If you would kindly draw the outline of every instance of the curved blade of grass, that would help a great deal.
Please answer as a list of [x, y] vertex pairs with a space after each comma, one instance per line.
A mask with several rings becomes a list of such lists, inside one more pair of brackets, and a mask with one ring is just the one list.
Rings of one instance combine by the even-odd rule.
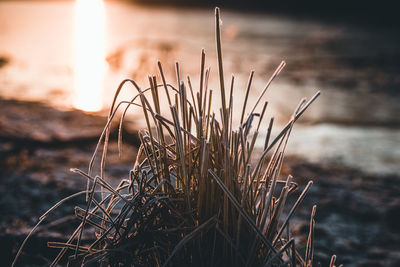
[[62, 204], [67, 201], [71, 199], [81, 195], [86, 194], [87, 191], [85, 190], [86, 191], [81, 191], [67, 197], [61, 200], [54, 205], [41, 216], [40, 217], [39, 221], [31, 230], [27, 236], [24, 240], [19, 249], [15, 257], [11, 266], [14, 267], [26, 243], [39, 226], [46, 218], [48, 215]]

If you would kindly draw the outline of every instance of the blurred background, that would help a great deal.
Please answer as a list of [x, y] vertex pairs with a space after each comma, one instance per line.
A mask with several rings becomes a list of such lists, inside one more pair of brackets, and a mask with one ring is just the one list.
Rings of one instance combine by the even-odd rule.
[[[219, 5], [222, 9], [222, 39], [226, 83], [230, 82], [230, 75], [235, 74], [236, 115], [240, 117], [241, 105], [250, 71], [256, 70], [249, 100], [255, 100], [282, 59], [288, 64], [272, 85], [263, 99], [269, 101], [267, 116], [275, 116], [276, 132], [288, 121], [292, 112], [302, 97], [310, 98], [318, 89], [323, 94], [296, 125], [288, 147], [288, 154], [292, 159], [291, 168], [299, 171], [302, 177], [309, 175], [329, 179], [328, 184], [321, 183], [312, 199], [325, 205], [328, 209], [339, 210], [350, 201], [351, 210], [345, 210], [341, 216], [320, 218], [322, 226], [330, 228], [333, 232], [320, 232], [328, 236], [341, 236], [339, 241], [326, 238], [320, 245], [324, 254], [337, 253], [340, 260], [340, 247], [345, 251], [341, 262], [366, 266], [395, 266], [399, 261], [399, 242], [399, 232], [389, 227], [399, 222], [398, 177], [400, 170], [400, 40], [398, 15], [394, 3], [387, 1], [280, 1], [194, 1], [112, 1], [90, 0], [62, 1], [32, 1], [0, 1], [0, 82], [1, 116], [0, 152], [2, 156], [2, 177], [30, 177], [42, 182], [45, 176], [51, 188], [56, 180], [60, 190], [67, 168], [86, 164], [96, 138], [105, 122], [103, 116], [108, 109], [120, 81], [126, 78], [135, 79], [142, 88], [148, 87], [147, 74], [157, 74], [157, 60], [161, 61], [169, 81], [175, 85], [175, 61], [179, 61], [183, 78], [189, 75], [197, 91], [201, 48], [206, 50], [206, 66], [211, 66], [210, 87], [218, 95], [213, 6]], [[14, 217], [3, 221], [3, 228], [28, 229], [43, 207], [33, 208], [23, 216], [16, 213], [15, 199], [24, 189], [17, 188], [0, 202], [2, 211], [15, 213]], [[133, 132], [143, 126], [142, 118], [132, 108], [128, 126]], [[351, 248], [361, 252], [366, 250], [364, 246], [373, 247], [370, 257], [355, 256], [347, 251]], [[130, 100], [136, 91], [128, 86], [119, 99]], [[84, 149], [78, 153], [70, 147], [74, 143], [84, 144]], [[2, 192], [6, 194], [11, 181], [2, 179]], [[132, 136], [128, 141], [134, 151], [137, 140]], [[48, 159], [54, 163], [44, 167], [38, 163]], [[116, 165], [112, 174], [118, 176], [122, 172]], [[24, 234], [17, 233], [16, 245]], [[362, 224], [372, 218], [375, 224]], [[9, 252], [8, 257], [15, 251], [16, 244]], [[50, 201], [58, 199], [58, 195], [53, 195]], [[81, 131], [81, 124], [85, 124], [85, 131]], [[323, 263], [325, 255], [318, 255]], [[366, 212], [356, 218], [354, 214]], [[380, 205], [388, 205], [382, 211]]]
[[[330, 7], [315, 0], [303, 5], [293, 0], [284, 3], [251, 1], [245, 4], [240, 1], [227, 1], [223, 10], [223, 44], [225, 69], [227, 84], [232, 72], [236, 77], [235, 95], [239, 104], [244, 94], [249, 71], [255, 69], [255, 78], [251, 96], [256, 99], [269, 77], [283, 59], [288, 64], [279, 78], [272, 86], [264, 99], [271, 101], [270, 112], [280, 124], [286, 123], [292, 111], [302, 96], [310, 97], [317, 90], [322, 90], [322, 96], [307, 114], [293, 139], [288, 153], [305, 156], [313, 161], [332, 160], [373, 172], [398, 173], [400, 169], [399, 98], [400, 75], [399, 77], [400, 40], [393, 9], [386, 5], [377, 8], [364, 1], [336, 1]], [[212, 2], [208, 1], [205, 7], [200, 7], [201, 1], [149, 1], [155, 5], [140, 5], [134, 1], [91, 1], [0, 1], [0, 97], [7, 98], [41, 101], [59, 108], [76, 108], [88, 111], [106, 110], [119, 83], [123, 78], [134, 78], [143, 88], [147, 86], [147, 74], [157, 74], [156, 61], [161, 60], [172, 84], [175, 80], [174, 62], [179, 60], [184, 77], [188, 74], [197, 85], [201, 49], [205, 48], [207, 55], [207, 65], [211, 67], [211, 89], [218, 89], [214, 79], [217, 73], [214, 42], [214, 22]], [[121, 99], [130, 99], [134, 92], [127, 89]]]

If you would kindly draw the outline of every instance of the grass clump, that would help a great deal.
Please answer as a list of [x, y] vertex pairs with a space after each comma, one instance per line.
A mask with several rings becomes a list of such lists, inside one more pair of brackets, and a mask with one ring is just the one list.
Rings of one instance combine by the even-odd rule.
[[[241, 113], [240, 124], [236, 129], [232, 123], [234, 76], [227, 92], [224, 82], [220, 35], [219, 8], [216, 12], [216, 37], [221, 103], [217, 115], [211, 108], [213, 91], [208, 88], [209, 69], [205, 69], [205, 51], [201, 52], [200, 79], [198, 90], [193, 89], [189, 76], [186, 84], [181, 78], [177, 62], [177, 87], [167, 83], [160, 63], [158, 63], [161, 82], [154, 76], [149, 76], [149, 87], [143, 90], [132, 80], [124, 80], [119, 86], [109, 113], [109, 118], [95, 151], [87, 172], [76, 169], [71, 170], [88, 180], [88, 189], [77, 194], [87, 194], [87, 207], [76, 207], [75, 214], [82, 222], [65, 243], [49, 242], [49, 246], [61, 249], [51, 265], [55, 267], [66, 255], [70, 265], [133, 266], [311, 266], [313, 261], [313, 238], [315, 206], [312, 211], [309, 237], [303, 254], [297, 250], [295, 238], [290, 235], [289, 222], [313, 183], [308, 183], [292, 206], [283, 212], [287, 199], [298, 187], [291, 176], [284, 178], [280, 177], [286, 146], [294, 124], [319, 95], [319, 91], [308, 101], [302, 99], [287, 124], [275, 138], [270, 138], [274, 119], [270, 119], [262, 154], [255, 157], [254, 148], [267, 107], [268, 101], [261, 108], [261, 112], [256, 112], [263, 96], [271, 83], [284, 67], [283, 61], [270, 79], [254, 105], [246, 107], [254, 72], [251, 72]], [[123, 105], [127, 105], [120, 119], [120, 129], [128, 108], [133, 105], [141, 107], [148, 128], [139, 132], [141, 143], [135, 163], [127, 178], [114, 188], [106, 180], [105, 169], [109, 136], [109, 127], [117, 112]], [[130, 101], [123, 101], [117, 104], [116, 100], [123, 87], [129, 82], [139, 93]], [[103, 144], [100, 175], [92, 176], [92, 169], [101, 144]], [[82, 240], [82, 234], [90, 229], [95, 233], [92, 241]], [[161, 107], [168, 100], [169, 114], [161, 114]], [[64, 200], [40, 217], [40, 224], [53, 209], [59, 206]], [[166, 98], [160, 99], [161, 90]], [[119, 145], [123, 137], [119, 134]], [[330, 263], [334, 266], [335, 256]]]

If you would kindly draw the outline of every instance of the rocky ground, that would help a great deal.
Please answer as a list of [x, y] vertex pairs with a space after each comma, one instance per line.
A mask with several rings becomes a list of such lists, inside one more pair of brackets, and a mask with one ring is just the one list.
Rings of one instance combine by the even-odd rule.
[[312, 205], [317, 204], [315, 241], [315, 257], [321, 262], [323, 267], [328, 265], [329, 255], [336, 254], [339, 262], [347, 266], [400, 266], [400, 205], [399, 196], [400, 190], [399, 181], [400, 177], [395, 175], [379, 176], [366, 174], [361, 171], [340, 166], [327, 164], [321, 165], [311, 164], [299, 159], [287, 159], [285, 173], [292, 173], [298, 183], [304, 185], [308, 179], [312, 179], [314, 184], [299, 211], [295, 228], [300, 237], [304, 237], [308, 230], [308, 222]]
[[[71, 167], [86, 170], [91, 156], [106, 119], [102, 117], [94, 116], [75, 111], [63, 112], [35, 103], [0, 100], [0, 257], [2, 264], [9, 265], [22, 241], [41, 215], [60, 199], [79, 191], [84, 190], [86, 182], [79, 176], [68, 172]], [[317, 203], [315, 258], [316, 263], [327, 266], [331, 254], [337, 254], [339, 263], [349, 266], [400, 266], [400, 223], [399, 176], [378, 176], [368, 175], [360, 171], [336, 165], [316, 165], [297, 158], [287, 158], [283, 174], [292, 174], [302, 188], [310, 178], [314, 181], [314, 185], [296, 215], [296, 219], [292, 226], [298, 237], [297, 242], [304, 244], [308, 231], [308, 222], [312, 206]], [[28, 242], [21, 258], [21, 266], [38, 266], [48, 264], [48, 259], [55, 256], [59, 250], [47, 248], [47, 241], [65, 241], [65, 235], [72, 231], [77, 223], [72, 211], [76, 205], [83, 205], [84, 197], [69, 201], [61, 206], [43, 224]], [[124, 134], [125, 143], [123, 157], [119, 159], [116, 142], [111, 142], [107, 176], [111, 183], [115, 183], [122, 177], [127, 175], [134, 162], [138, 141], [133, 132], [125, 129]]]

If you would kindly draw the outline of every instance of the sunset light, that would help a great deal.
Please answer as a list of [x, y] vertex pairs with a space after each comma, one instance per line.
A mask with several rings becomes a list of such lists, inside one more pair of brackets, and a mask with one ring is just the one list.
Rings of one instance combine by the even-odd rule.
[[88, 111], [99, 111], [102, 107], [103, 79], [105, 70], [104, 39], [104, 4], [102, 0], [76, 0], [75, 7], [75, 64], [74, 69], [75, 87], [74, 100], [73, 104], [76, 108]]
[[233, 0], [229, 1], [176, 0], [172, 1], [150, 0], [32, 0], [0, 1], [0, 266], [221, 266], [328, 267], [355, 266], [400, 266], [400, 27], [397, 5], [369, 0], [334, 0], [327, 5], [318, 0], [298, 1]]

